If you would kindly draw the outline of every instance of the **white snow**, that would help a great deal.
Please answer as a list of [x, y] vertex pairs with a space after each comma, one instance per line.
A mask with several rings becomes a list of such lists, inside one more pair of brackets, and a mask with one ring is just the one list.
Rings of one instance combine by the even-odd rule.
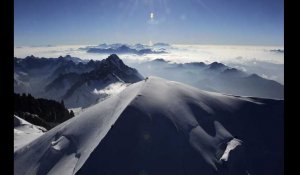
[[242, 141], [238, 139], [235, 139], [235, 138], [231, 140], [227, 143], [227, 146], [224, 152], [224, 153], [220, 159], [222, 161], [228, 161], [229, 156], [230, 152], [231, 151], [235, 149], [236, 147], [241, 145], [242, 143]]
[[14, 118], [15, 125], [14, 130], [14, 149], [15, 151], [31, 142], [32, 141], [41, 136], [44, 132], [48, 131], [45, 128], [38, 126], [32, 124], [20, 118], [15, 115]]
[[114, 95], [119, 93], [125, 89], [129, 84], [121, 83], [122, 82], [118, 82], [110, 84], [104, 88], [99, 90], [95, 89], [94, 89], [93, 93], [97, 94], [98, 95], [104, 94], [107, 95]]
[[61, 136], [58, 140], [54, 141], [51, 142], [52, 148], [58, 151], [59, 151], [66, 149], [69, 145], [70, 143], [69, 138], [68, 140], [65, 136]]
[[[33, 141], [15, 151], [14, 160], [14, 169], [16, 175], [30, 174], [58, 174], [71, 175], [75, 174], [80, 170], [82, 174], [94, 174], [95, 169], [80, 169], [86, 166], [89, 167], [94, 163], [96, 169], [102, 166], [99, 162], [90, 162], [92, 156], [96, 157], [96, 160], [103, 158], [109, 162], [111, 157], [104, 157], [94, 150], [106, 147], [102, 144], [105, 137], [112, 138], [115, 140], [109, 147], [121, 146], [128, 143], [116, 142], [119, 140], [128, 140], [124, 142], [140, 143], [134, 136], [130, 135], [117, 134], [133, 128], [141, 128], [136, 131], [143, 131], [148, 127], [154, 127], [158, 134], [169, 138], [168, 133], [172, 133], [171, 143], [175, 145], [184, 143], [186, 145], [185, 149], [192, 150], [195, 155], [204, 162], [199, 162], [203, 175], [213, 171], [218, 171], [220, 160], [217, 154], [224, 151], [221, 160], [227, 161], [231, 150], [235, 149], [242, 141], [233, 138], [230, 129], [235, 128], [240, 124], [235, 122], [241, 120], [243, 116], [237, 116], [236, 113], [248, 105], [252, 106], [252, 109], [263, 108], [264, 100], [260, 99], [258, 105], [254, 99], [243, 97], [238, 98], [231, 96], [203, 91], [181, 83], [171, 82], [160, 78], [150, 77], [146, 80], [130, 85], [121, 92], [95, 105], [85, 109], [77, 116], [57, 126]], [[126, 148], [131, 150], [130, 154], [137, 156], [140, 153], [133, 152], [142, 144], [135, 144], [134, 147]], [[183, 166], [193, 166], [186, 163], [182, 158], [180, 166], [174, 164], [173, 169], [179, 169]], [[159, 141], [151, 140], [156, 134], [149, 132], [147, 140], [159, 145]], [[178, 150], [185, 157], [185, 152], [179, 147], [177, 151], [169, 153], [176, 154]], [[222, 148], [220, 145], [228, 142], [226, 149]], [[120, 165], [115, 163], [112, 165], [116, 170]], [[136, 121], [139, 120], [144, 121], [144, 120], [154, 121], [149, 123]], [[224, 123], [224, 118], [230, 122]], [[150, 154], [155, 154], [159, 155], [158, 151]], [[130, 150], [122, 150], [126, 153]], [[124, 162], [120, 164], [131, 163], [129, 162]], [[119, 157], [113, 159], [117, 161]]]
[[[126, 93], [119, 94], [87, 109], [75, 117], [59, 125], [46, 133], [43, 138], [35, 140], [28, 145], [28, 147], [24, 147], [15, 153], [15, 174], [23, 174], [27, 172], [30, 174], [38, 174], [36, 167], [40, 166], [39, 162], [41, 158], [49, 164], [57, 165], [65, 161], [65, 149], [61, 149], [62, 153], [53, 156], [52, 160], [45, 157], [43, 157], [44, 153], [52, 149], [52, 147], [56, 140], [55, 137], [57, 134], [62, 137], [73, 137], [76, 143], [65, 143], [62, 138], [63, 143], [58, 145], [56, 148], [61, 148], [61, 144], [64, 147], [69, 144], [76, 144], [72, 146], [78, 148], [74, 151], [82, 155], [74, 161], [75, 157], [71, 160], [76, 166], [73, 172], [76, 172], [84, 163], [91, 153], [100, 142], [123, 111], [134, 98], [138, 92], [137, 90], [144, 84], [138, 83], [126, 88]], [[66, 174], [66, 169], [62, 166], [54, 166], [51, 172], [55, 172], [57, 174]], [[36, 152], [37, 148], [41, 151]], [[23, 170], [26, 169], [26, 172]]]

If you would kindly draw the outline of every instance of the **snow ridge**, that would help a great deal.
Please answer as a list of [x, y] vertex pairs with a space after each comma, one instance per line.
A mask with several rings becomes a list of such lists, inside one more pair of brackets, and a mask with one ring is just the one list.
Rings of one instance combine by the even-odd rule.
[[[259, 174], [280, 174], [282, 167], [277, 165], [283, 160], [282, 132], [283, 128], [283, 112], [282, 107], [283, 101], [231, 96], [203, 91], [184, 84], [153, 77], [149, 77], [143, 81], [130, 85], [121, 92], [95, 105], [88, 108], [73, 118], [59, 125], [32, 142], [16, 151], [14, 157], [14, 167], [16, 175], [31, 174], [63, 174], [68, 175], [79, 174], [136, 174], [143, 173], [160, 175], [165, 174], [206, 174], [230, 174], [237, 175], [255, 172]], [[275, 160], [271, 160], [259, 149], [262, 144], [268, 150]], [[256, 146], [247, 148], [244, 152], [234, 153], [237, 148], [242, 148], [247, 144]], [[240, 161], [244, 159], [252, 164], [250, 168]], [[256, 169], [262, 166], [266, 167], [263, 171]], [[268, 115], [270, 111], [274, 111], [273, 115]], [[257, 157], [248, 156], [255, 153]]]

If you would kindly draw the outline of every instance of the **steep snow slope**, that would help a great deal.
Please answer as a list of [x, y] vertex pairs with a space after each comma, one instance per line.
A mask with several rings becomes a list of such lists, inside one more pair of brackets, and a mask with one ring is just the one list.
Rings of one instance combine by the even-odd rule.
[[24, 147], [15, 152], [14, 161], [15, 174], [94, 174], [153, 174], [157, 175], [164, 174], [202, 174], [206, 175], [215, 174], [283, 174], [283, 101], [244, 97], [238, 97], [203, 91], [183, 84], [153, 77], [151, 77], [143, 81], [130, 85], [120, 93], [85, 110], [75, 117], [54, 128]]
[[20, 118], [15, 115], [14, 118], [14, 150], [16, 150], [31, 142], [33, 140], [34, 140], [39, 137], [45, 132], [47, 131], [45, 128], [38, 126], [32, 124]]

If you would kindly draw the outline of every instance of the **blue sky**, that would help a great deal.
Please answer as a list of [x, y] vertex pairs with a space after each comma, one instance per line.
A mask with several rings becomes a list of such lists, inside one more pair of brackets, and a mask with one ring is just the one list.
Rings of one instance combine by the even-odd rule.
[[[214, 44], [237, 45], [283, 45], [284, 35], [283, 25], [284, 21], [283, 0], [14, 0], [14, 38], [15, 46], [24, 46], [75, 44], [125, 43], [134, 43], [165, 42], [173, 44]], [[153, 18], [150, 17], [153, 12]]]

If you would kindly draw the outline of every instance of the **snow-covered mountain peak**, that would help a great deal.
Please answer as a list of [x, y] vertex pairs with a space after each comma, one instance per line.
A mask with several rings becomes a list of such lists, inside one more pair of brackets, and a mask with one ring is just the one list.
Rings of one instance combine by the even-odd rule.
[[[118, 94], [86, 109], [77, 116], [59, 125], [29, 144], [15, 152], [15, 174], [107, 174], [139, 174], [141, 171], [156, 175], [169, 174], [203, 174], [207, 175], [216, 174], [228, 174], [237, 175], [255, 172], [255, 174], [275, 174], [282, 170], [283, 152], [283, 100], [275, 100], [238, 97], [204, 91], [179, 83], [155, 77], [149, 77], [142, 81], [132, 84]], [[234, 138], [242, 140], [236, 143]], [[266, 155], [265, 150], [270, 150]]]

